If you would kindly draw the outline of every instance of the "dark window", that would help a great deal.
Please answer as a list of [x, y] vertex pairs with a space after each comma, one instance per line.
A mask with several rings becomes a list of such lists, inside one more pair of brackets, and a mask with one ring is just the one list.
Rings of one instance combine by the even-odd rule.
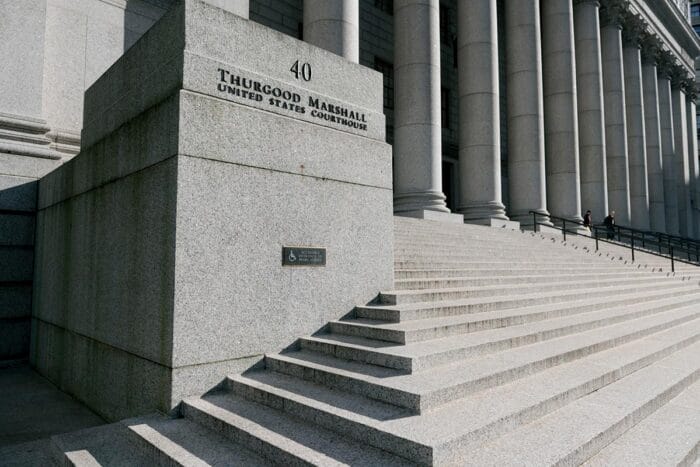
[[700, 4], [694, 4], [696, 5], [691, 5], [691, 15], [692, 17], [696, 17], [700, 16]]
[[439, 9], [439, 15], [440, 37], [442, 43], [450, 45], [452, 42], [452, 40], [449, 28], [450, 8], [443, 4], [440, 4]]
[[442, 87], [441, 92], [441, 119], [443, 128], [450, 128], [450, 121], [449, 117], [450, 113], [450, 94], [448, 89]]
[[393, 0], [375, 0], [375, 7], [386, 13], [390, 15], [393, 15]]
[[394, 74], [393, 65], [390, 63], [375, 57], [375, 70], [381, 72], [383, 75], [384, 107], [386, 109], [394, 109]]

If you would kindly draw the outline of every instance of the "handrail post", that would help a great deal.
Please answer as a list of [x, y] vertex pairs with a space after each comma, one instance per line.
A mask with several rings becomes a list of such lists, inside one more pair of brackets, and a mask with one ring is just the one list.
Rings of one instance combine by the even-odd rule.
[[645, 232], [642, 232], [642, 248], [646, 248], [645, 243]]
[[538, 226], [536, 216], [536, 212], [533, 211], [533, 230], [536, 234], [538, 231]]
[[566, 240], [566, 221], [567, 220], [563, 219], [563, 237], [564, 243]]
[[671, 261], [672, 272], [675, 272], [675, 266], [674, 262], [673, 249], [671, 245], [670, 244], [670, 238], [669, 240], [669, 249], [670, 253]]
[[618, 241], [619, 242], [621, 242], [621, 231], [619, 226], [615, 226], [617, 227]]
[[599, 250], [598, 230], [596, 227], [595, 227], [593, 227], [594, 231], [595, 240], [596, 244], [596, 252], [600, 251]]
[[632, 232], [631, 237], [631, 249], [632, 261], [634, 264], [635, 260], [635, 254], [634, 245], [635, 247], [634, 240], [634, 232]]
[[657, 241], [659, 250], [659, 254], [662, 254], [662, 240], [660, 235], [658, 234], [655, 236], [657, 237]]

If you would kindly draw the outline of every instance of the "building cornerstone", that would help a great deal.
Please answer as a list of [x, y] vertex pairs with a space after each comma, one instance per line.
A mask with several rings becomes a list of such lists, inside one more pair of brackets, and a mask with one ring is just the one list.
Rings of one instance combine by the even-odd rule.
[[[117, 419], [157, 409], [168, 411], [185, 396], [205, 393], [229, 374], [257, 364], [264, 352], [278, 351], [374, 297], [393, 283], [391, 148], [385, 143], [381, 74], [197, 0], [185, 0], [176, 5], [86, 92], [81, 153], [39, 182], [31, 361], [42, 374], [107, 418]], [[284, 247], [314, 247], [325, 253], [324, 263], [295, 267], [281, 259]]]

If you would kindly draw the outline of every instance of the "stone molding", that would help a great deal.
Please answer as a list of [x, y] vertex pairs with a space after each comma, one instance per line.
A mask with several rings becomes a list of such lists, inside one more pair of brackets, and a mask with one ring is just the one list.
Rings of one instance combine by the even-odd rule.
[[10, 154], [57, 160], [61, 159], [68, 155], [73, 155], [78, 152], [80, 144], [80, 137], [70, 132], [60, 131], [51, 132], [51, 129], [44, 120], [4, 113], [0, 113], [0, 152]]

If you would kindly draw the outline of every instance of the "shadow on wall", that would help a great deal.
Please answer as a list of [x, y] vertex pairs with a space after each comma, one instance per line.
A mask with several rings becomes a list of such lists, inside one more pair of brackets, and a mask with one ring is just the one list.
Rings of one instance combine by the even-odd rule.
[[127, 50], [169, 9], [178, 1], [176, 0], [126, 0], [126, 4], [124, 10], [124, 23], [123, 46], [123, 52]]
[[27, 359], [29, 352], [29, 347], [31, 320], [31, 306], [34, 248], [35, 215], [37, 187], [37, 181], [25, 181], [16, 177], [0, 177], [0, 362], [11, 360]]

